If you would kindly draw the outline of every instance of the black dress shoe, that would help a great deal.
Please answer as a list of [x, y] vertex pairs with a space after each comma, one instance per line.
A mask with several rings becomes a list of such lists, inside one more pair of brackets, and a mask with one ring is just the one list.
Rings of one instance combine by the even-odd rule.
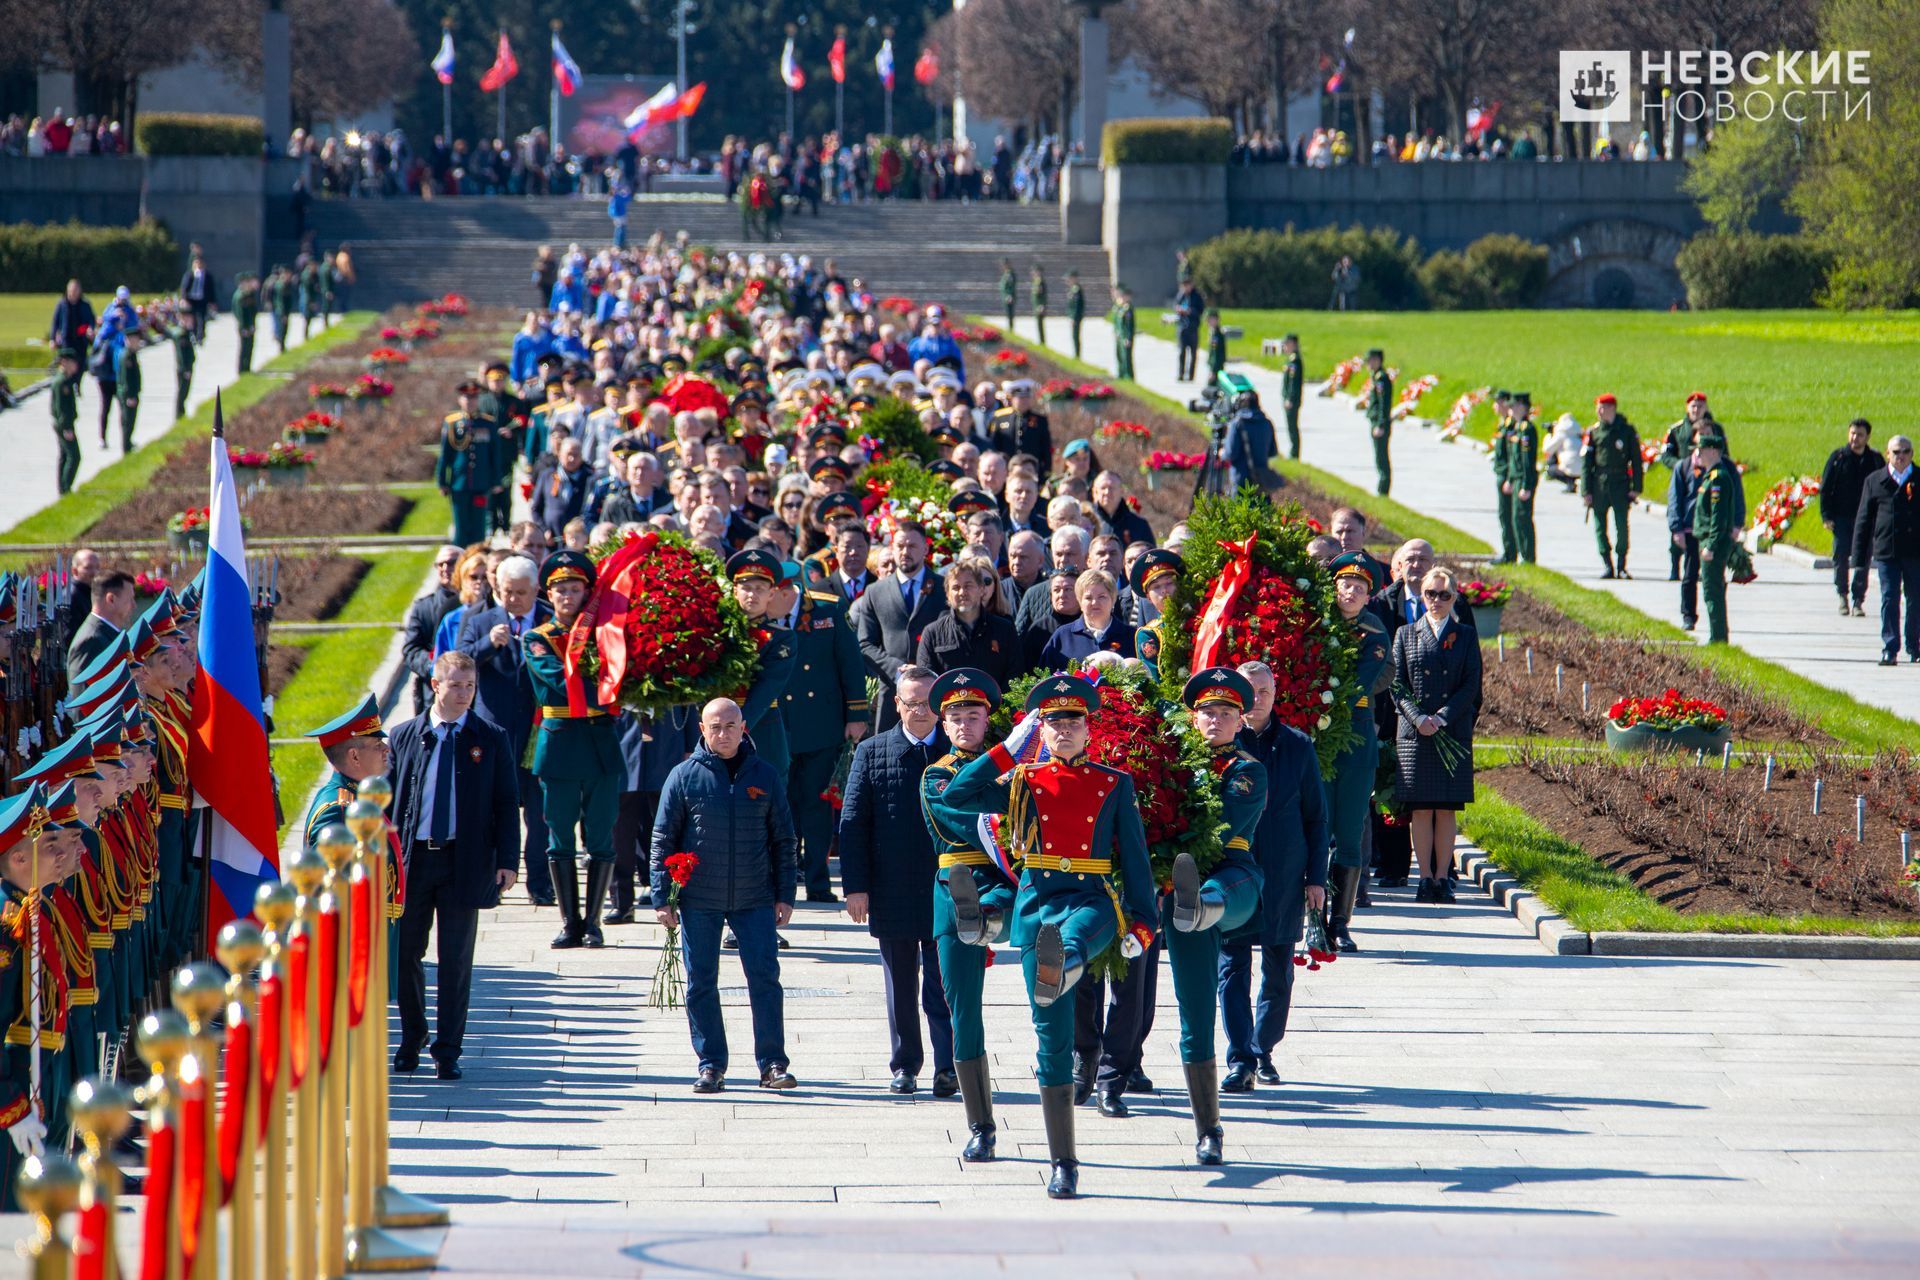
[[1373, 904], [1364, 878], [1362, 878], [1357, 888], [1354, 905], [1356, 909], [1372, 908]]
[[699, 1072], [691, 1090], [698, 1094], [714, 1094], [724, 1091], [724, 1075], [709, 1068], [703, 1068]]
[[1454, 904], [1456, 900], [1454, 885], [1452, 879], [1445, 879], [1436, 882], [1436, 901], [1445, 904]]
[[1073, 1100], [1075, 1105], [1083, 1105], [1093, 1094], [1097, 1065], [1076, 1055], [1074, 1070], [1074, 1089]]
[[1125, 1102], [1122, 1089], [1113, 1085], [1108, 1085], [1099, 1091], [1097, 1107], [1101, 1114], [1113, 1118], [1127, 1118], [1130, 1114], [1130, 1110]]
[[897, 1095], [909, 1095], [917, 1092], [917, 1083], [914, 1076], [904, 1071], [896, 1071], [893, 1075], [889, 1088], [890, 1092]]
[[1261, 1084], [1275, 1086], [1281, 1083], [1280, 1077], [1270, 1057], [1260, 1059], [1256, 1068], [1256, 1078]]
[[1215, 1125], [1197, 1139], [1195, 1149], [1197, 1164], [1204, 1166], [1218, 1166], [1224, 1164], [1223, 1151], [1224, 1134], [1222, 1127]]
[[1897, 658], [1893, 655], [1882, 655], [1877, 665], [1889, 667], [1897, 665]]
[[529, 893], [531, 904], [537, 907], [552, 907], [556, 905], [556, 899], [551, 893], [541, 894]]
[[932, 1095], [937, 1098], [951, 1098], [959, 1093], [959, 1085], [956, 1073], [950, 1069], [945, 1071], [936, 1071], [932, 1084]]
[[1151, 1079], [1145, 1076], [1143, 1071], [1136, 1067], [1129, 1075], [1126, 1085], [1126, 1091], [1141, 1094], [1152, 1094], [1156, 1091]]
[[810, 903], [819, 903], [832, 904], [842, 901], [833, 891], [829, 890], [819, 893], [808, 891], [805, 900]]
[[1254, 1071], [1245, 1064], [1237, 1063], [1232, 1065], [1221, 1081], [1220, 1090], [1224, 1093], [1250, 1093], [1254, 1091]]
[[737, 950], [739, 946], [737, 937], [730, 927], [724, 934], [722, 944], [723, 949], [730, 950]]
[[393, 1062], [393, 1071], [400, 1073], [411, 1073], [418, 1069], [419, 1063], [419, 1053], [417, 1049], [408, 1049], [403, 1047], [395, 1051]]
[[1078, 1161], [1060, 1160], [1052, 1162], [1050, 1178], [1047, 1187], [1047, 1196], [1058, 1199], [1077, 1198], [1077, 1177]]
[[791, 944], [785, 936], [776, 934], [776, 946], [777, 950], [785, 950], [789, 949]]
[[456, 1061], [439, 1061], [435, 1070], [439, 1080], [452, 1081], [462, 1079], [464, 1074]]
[[1356, 953], [1360, 950], [1350, 934], [1343, 930], [1337, 937], [1337, 950], [1343, 953]]
[[609, 926], [628, 925], [635, 923], [634, 911], [629, 910], [609, 910], [603, 918], [602, 923]]
[[797, 1079], [786, 1066], [772, 1066], [762, 1071], [760, 1082], [760, 1087], [771, 1090], [791, 1090], [798, 1086]]

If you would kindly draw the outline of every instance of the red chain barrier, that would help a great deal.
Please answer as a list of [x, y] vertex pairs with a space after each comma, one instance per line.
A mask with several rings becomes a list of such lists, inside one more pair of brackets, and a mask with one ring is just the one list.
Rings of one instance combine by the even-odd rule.
[[351, 884], [352, 935], [350, 941], [350, 958], [348, 980], [349, 1024], [358, 1028], [365, 1012], [371, 956], [372, 931], [374, 924], [371, 876], [364, 876]]
[[148, 1171], [144, 1186], [146, 1207], [144, 1214], [140, 1280], [166, 1280], [169, 1225], [174, 1215], [173, 1190], [176, 1143], [176, 1124], [155, 1124], [149, 1128]]
[[283, 1032], [283, 1018], [282, 979], [276, 974], [261, 978], [258, 985], [258, 1044], [260, 1056], [260, 1090], [261, 1104], [258, 1109], [256, 1142], [263, 1140], [268, 1126], [270, 1108], [268, 1104], [278, 1079], [278, 1061]]
[[320, 1070], [324, 1072], [329, 1064], [334, 1035], [334, 1015], [333, 1010], [339, 952], [340, 912], [336, 910], [332, 912], [322, 912], [319, 918], [319, 1001], [318, 1018], [320, 1049]]

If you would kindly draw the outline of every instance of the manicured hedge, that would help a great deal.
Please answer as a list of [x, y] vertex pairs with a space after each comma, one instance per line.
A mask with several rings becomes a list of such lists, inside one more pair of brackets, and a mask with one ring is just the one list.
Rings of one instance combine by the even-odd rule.
[[1102, 137], [1102, 160], [1104, 164], [1225, 164], [1230, 158], [1233, 145], [1233, 132], [1230, 122], [1223, 118], [1126, 119], [1110, 121], [1105, 124]]
[[149, 112], [138, 116], [135, 129], [137, 151], [150, 155], [201, 156], [261, 156], [264, 152], [264, 127], [260, 118], [251, 116], [201, 113]]
[[1809, 237], [1797, 235], [1721, 234], [1704, 231], [1690, 240], [1678, 253], [1675, 265], [1687, 292], [1689, 306], [1694, 309], [1721, 308], [1762, 309], [1803, 308], [1817, 304], [1834, 264], [1834, 255]]
[[1393, 230], [1325, 227], [1299, 232], [1290, 226], [1283, 230], [1236, 228], [1194, 247], [1188, 255], [1195, 282], [1210, 303], [1223, 306], [1298, 309], [1324, 309], [1332, 293], [1331, 273], [1341, 255], [1351, 255], [1362, 274], [1355, 304], [1362, 309], [1419, 309], [1425, 305], [1425, 294], [1419, 278], [1420, 255], [1417, 243]]
[[172, 289], [179, 279], [179, 247], [170, 232], [152, 220], [129, 227], [90, 226], [75, 221], [62, 225], [0, 224], [0, 278], [9, 292], [60, 292], [69, 279], [78, 278], [89, 292], [106, 293], [123, 284], [139, 292]]
[[1473, 242], [1462, 252], [1439, 250], [1419, 268], [1428, 307], [1439, 310], [1514, 309], [1535, 306], [1548, 281], [1548, 249], [1514, 234], [1494, 233]]

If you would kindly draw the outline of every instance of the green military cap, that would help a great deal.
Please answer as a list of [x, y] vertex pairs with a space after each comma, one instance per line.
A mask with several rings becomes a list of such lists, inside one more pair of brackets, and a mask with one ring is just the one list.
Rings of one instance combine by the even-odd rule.
[[569, 549], [564, 549], [548, 555], [542, 563], [540, 570], [540, 585], [544, 589], [559, 581], [581, 581], [591, 591], [597, 580], [596, 567], [591, 557], [582, 552]]
[[767, 402], [767, 398], [763, 392], [754, 387], [744, 388], [731, 399], [731, 408], [736, 411], [749, 406], [758, 409], [764, 408]]
[[1177, 577], [1185, 571], [1184, 559], [1177, 553], [1166, 548], [1156, 547], [1148, 550], [1137, 559], [1128, 574], [1128, 584], [1136, 595], [1145, 595], [1152, 584], [1161, 578], [1170, 575]]
[[1243, 712], [1255, 701], [1254, 689], [1250, 682], [1234, 668], [1216, 665], [1194, 674], [1182, 688], [1182, 702], [1194, 710], [1204, 705], [1223, 704]]
[[369, 692], [356, 705], [327, 723], [307, 731], [303, 736], [316, 739], [321, 747], [325, 749], [357, 737], [385, 738], [376, 700]]
[[873, 397], [863, 392], [856, 392], [847, 398], [846, 407], [849, 412], [869, 410], [875, 405]]
[[836, 421], [826, 420], [819, 423], [808, 432], [806, 439], [808, 445], [817, 448], [830, 444], [844, 445], [848, 439], [845, 427]]
[[1297, 332], [1284, 334], [1282, 341], [1286, 341], [1299, 342], [1299, 336]]
[[823, 524], [831, 517], [842, 514], [857, 516], [860, 512], [859, 502], [850, 492], [836, 491], [822, 497], [818, 502], [815, 509], [816, 518]]
[[928, 465], [926, 469], [929, 473], [949, 480], [962, 477], [967, 473], [957, 464], [948, 459], [940, 459]]
[[1371, 591], [1374, 579], [1367, 556], [1361, 552], [1345, 552], [1333, 558], [1328, 566], [1332, 576], [1336, 581], [1343, 577], [1357, 577], [1365, 581]]
[[783, 581], [785, 572], [780, 558], [770, 551], [755, 548], [741, 551], [733, 555], [727, 562], [728, 577], [734, 581], [760, 579], [776, 585]]
[[936, 680], [930, 694], [930, 699], [936, 712], [942, 712], [950, 707], [973, 705], [985, 706], [990, 710], [997, 708], [1001, 699], [1001, 690], [989, 674], [978, 669], [962, 667], [947, 671]]
[[851, 476], [852, 468], [846, 461], [836, 455], [828, 454], [814, 459], [807, 468], [807, 473], [810, 479], [823, 480], [830, 476], [839, 481], [844, 482]]
[[1726, 447], [1726, 441], [1724, 435], [1717, 430], [1703, 430], [1697, 434], [1695, 441], [1696, 448], [1711, 448], [1724, 451]]
[[57, 353], [57, 359], [64, 360], [71, 360], [77, 363], [81, 361], [82, 357], [77, 350], [71, 347], [61, 347]]
[[656, 381], [665, 374], [663, 368], [657, 363], [649, 361], [637, 366], [636, 373], [642, 382], [649, 383]]
[[1507, 389], [1503, 388], [1496, 391], [1494, 398], [1497, 403], [1510, 401], [1513, 397], [1513, 393]]
[[932, 440], [946, 446], [954, 446], [964, 442], [965, 434], [944, 419], [934, 424], [927, 432]]
[[991, 496], [983, 491], [975, 489], [969, 489], [955, 493], [949, 501], [949, 509], [953, 514], [963, 517], [982, 511], [997, 510], [997, 504]]
[[487, 362], [483, 367], [483, 374], [488, 375], [496, 373], [507, 374], [510, 368], [506, 361], [496, 359]]
[[1384, 353], [1383, 349], [1377, 347], [1369, 349], [1366, 358], [1371, 359], [1379, 358], [1384, 360]]
[[483, 392], [482, 385], [473, 379], [469, 378], [462, 381], [455, 387], [456, 396], [477, 396]]
[[1101, 698], [1099, 688], [1085, 677], [1069, 674], [1058, 674], [1039, 681], [1029, 693], [1025, 706], [1026, 711], [1039, 714], [1043, 719], [1059, 716], [1086, 716], [1099, 709]]

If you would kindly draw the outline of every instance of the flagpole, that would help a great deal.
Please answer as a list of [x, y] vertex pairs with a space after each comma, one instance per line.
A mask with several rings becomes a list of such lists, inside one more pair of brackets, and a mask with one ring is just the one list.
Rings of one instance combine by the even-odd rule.
[[[675, 87], [682, 92], [686, 91], [688, 78], [687, 65], [687, 33], [686, 24], [691, 0], [675, 0], [675, 29], [677, 48], [677, 76]], [[684, 162], [689, 158], [688, 123], [684, 115], [676, 119], [676, 158]]]
[[[553, 78], [550, 94], [550, 135], [549, 140], [550, 150], [559, 146], [560, 136], [559, 118], [561, 97], [557, 73]], [[550, 25], [555, 38], [563, 27], [560, 19], [553, 19]]]
[[[444, 81], [442, 87], [443, 109], [443, 137], [450, 149], [453, 141], [453, 134], [451, 124], [451, 84]], [[444, 31], [450, 34], [453, 24], [451, 18], [445, 18], [442, 23]]]
[[[883, 84], [884, 92], [884, 119], [883, 134], [889, 137], [893, 134], [892, 116], [893, 112], [893, 78], [890, 59], [890, 73]], [[893, 29], [890, 26], [883, 28], [883, 40], [889, 48]]]
[[[506, 80], [503, 78], [497, 92], [497, 124], [496, 137], [504, 143], [506, 130]], [[503, 43], [506, 39], [506, 34], [504, 28], [499, 35]]]
[[[795, 114], [794, 91], [791, 82], [787, 78], [784, 64], [781, 69], [783, 82], [786, 86], [786, 134], [791, 141], [795, 128]], [[797, 33], [797, 24], [789, 23], [785, 26], [788, 46], [792, 46]], [[794, 58], [795, 66], [799, 65], [797, 51]]]
[[835, 69], [836, 92], [835, 115], [835, 131], [838, 138], [845, 139], [844, 110], [844, 41], [847, 28], [843, 25], [836, 27], [836, 42], [840, 47], [842, 55], [842, 64]]

